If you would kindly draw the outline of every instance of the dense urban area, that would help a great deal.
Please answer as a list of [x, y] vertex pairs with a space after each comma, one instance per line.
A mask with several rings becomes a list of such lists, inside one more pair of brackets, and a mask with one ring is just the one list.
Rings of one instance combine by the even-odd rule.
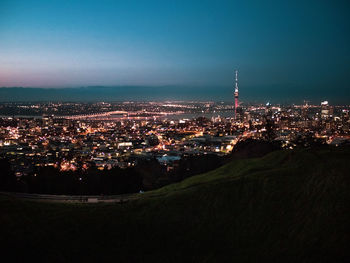
[[166, 184], [181, 180], [189, 176], [216, 168], [224, 163], [238, 144], [245, 141], [259, 140], [287, 149], [325, 144], [337, 146], [349, 143], [350, 135], [349, 106], [332, 106], [325, 100], [318, 105], [312, 105], [306, 102], [301, 105], [241, 104], [234, 114], [232, 103], [218, 102], [165, 102], [34, 103], [1, 103], [0, 108], [0, 155], [2, 159], [2, 169], [8, 169], [17, 182], [12, 184], [16, 191], [65, 194], [112, 194], [144, 191], [160, 187]]

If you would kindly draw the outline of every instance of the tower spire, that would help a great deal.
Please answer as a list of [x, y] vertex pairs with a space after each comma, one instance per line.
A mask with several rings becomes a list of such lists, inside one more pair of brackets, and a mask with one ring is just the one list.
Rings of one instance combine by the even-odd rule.
[[238, 102], [239, 93], [238, 88], [238, 70], [235, 70], [235, 88], [234, 93], [235, 109], [234, 107], [235, 113], [235, 119], [237, 118], [237, 114]]

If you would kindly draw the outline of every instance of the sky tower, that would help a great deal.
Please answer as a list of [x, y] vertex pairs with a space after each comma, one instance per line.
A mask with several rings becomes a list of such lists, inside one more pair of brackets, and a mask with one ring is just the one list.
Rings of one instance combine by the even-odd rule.
[[238, 102], [239, 93], [238, 88], [238, 70], [235, 70], [235, 87], [234, 94], [235, 106], [234, 111], [235, 109], [235, 118], [237, 118], [237, 114]]

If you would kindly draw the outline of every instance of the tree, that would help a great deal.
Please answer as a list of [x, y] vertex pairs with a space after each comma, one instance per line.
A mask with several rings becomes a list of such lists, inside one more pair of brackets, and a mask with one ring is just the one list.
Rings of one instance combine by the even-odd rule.
[[15, 191], [16, 185], [16, 177], [11, 170], [11, 167], [9, 162], [5, 159], [0, 159], [0, 190], [5, 191]]

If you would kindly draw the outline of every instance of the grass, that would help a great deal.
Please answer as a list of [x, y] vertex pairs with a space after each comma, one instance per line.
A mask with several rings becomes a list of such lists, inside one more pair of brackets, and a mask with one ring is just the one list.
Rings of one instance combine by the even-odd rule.
[[0, 197], [0, 236], [2, 255], [11, 256], [13, 262], [33, 259], [37, 262], [178, 262], [186, 261], [201, 262], [346, 262], [350, 257], [348, 249], [350, 228], [350, 150], [346, 148], [327, 148], [315, 150], [299, 150], [274, 152], [262, 158], [236, 160], [214, 171], [189, 178], [180, 183], [169, 185], [158, 190], [142, 194], [139, 199], [122, 204], [70, 204], [34, 202], [5, 197]]

